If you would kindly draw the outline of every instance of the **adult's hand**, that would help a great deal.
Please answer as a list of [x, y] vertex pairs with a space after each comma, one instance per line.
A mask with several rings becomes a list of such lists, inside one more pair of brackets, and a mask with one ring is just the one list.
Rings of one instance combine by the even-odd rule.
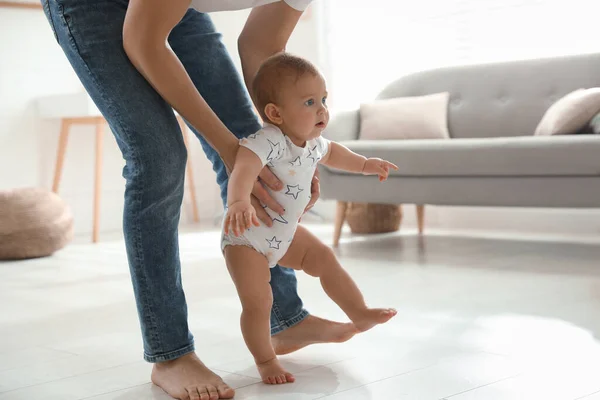
[[[303, 214], [307, 212], [312, 208], [319, 198], [320, 196], [320, 185], [319, 172], [318, 167], [315, 171], [315, 173], [311, 182], [311, 198], [306, 208], [305, 209]], [[302, 221], [300, 217], [299, 222]]]
[[314, 205], [316, 203], [320, 196], [320, 185], [319, 172], [318, 167], [316, 170], [315, 168], [315, 173], [311, 182], [311, 198], [304, 212], [308, 212]]
[[272, 190], [277, 191], [281, 190], [284, 186], [281, 182], [273, 173], [269, 168], [265, 166], [259, 175], [259, 180], [256, 181], [253, 188], [251, 201], [256, 211], [256, 213], [259, 219], [268, 226], [271, 227], [273, 223], [271, 218], [261, 204], [265, 205], [270, 209], [279, 214], [283, 215], [285, 211], [281, 205], [274, 200], [263, 185], [265, 185]]

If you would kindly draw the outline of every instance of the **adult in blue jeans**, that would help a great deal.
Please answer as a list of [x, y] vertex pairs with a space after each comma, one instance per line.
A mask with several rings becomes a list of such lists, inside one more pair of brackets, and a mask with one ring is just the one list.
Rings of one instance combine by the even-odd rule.
[[[310, 0], [194, 0], [190, 5], [190, 0], [40, 0], [57, 40], [86, 89], [108, 122], [126, 161], [123, 174], [126, 179], [124, 229], [127, 253], [144, 343], [144, 358], [153, 364], [152, 381], [172, 396], [179, 399], [202, 400], [234, 397], [234, 391], [203, 364], [194, 352], [193, 336], [188, 330], [186, 301], [182, 287], [178, 243], [178, 225], [183, 194], [187, 153], [173, 109], [183, 116], [198, 138], [216, 173], [224, 204], [227, 196], [227, 169], [231, 170], [238, 147], [238, 139], [256, 132], [260, 127], [247, 92], [207, 12], [254, 7], [238, 40], [238, 44], [246, 86], [250, 83], [261, 62], [271, 55], [283, 50], [297, 22]], [[272, 340], [278, 354], [288, 353], [312, 343], [345, 341], [355, 333], [353, 325], [333, 322], [308, 315], [297, 293], [297, 282], [293, 271], [279, 267], [272, 269], [271, 283], [274, 300], [271, 317]], [[266, 193], [262, 182], [277, 190], [281, 185], [275, 176], [266, 168], [255, 186], [254, 196], [275, 211], [284, 212]], [[318, 178], [313, 179], [313, 204], [318, 196]], [[261, 221], [272, 226], [271, 219], [263, 211]]]

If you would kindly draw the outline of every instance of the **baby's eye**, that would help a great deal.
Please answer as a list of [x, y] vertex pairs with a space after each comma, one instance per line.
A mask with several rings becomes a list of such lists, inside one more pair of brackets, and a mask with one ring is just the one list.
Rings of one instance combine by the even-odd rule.
[[311, 100], [307, 100], [305, 103], [306, 106], [310, 106], [314, 105], [314, 99], [309, 99]]
[[322, 104], [326, 104], [327, 97], [323, 97], [322, 100]]

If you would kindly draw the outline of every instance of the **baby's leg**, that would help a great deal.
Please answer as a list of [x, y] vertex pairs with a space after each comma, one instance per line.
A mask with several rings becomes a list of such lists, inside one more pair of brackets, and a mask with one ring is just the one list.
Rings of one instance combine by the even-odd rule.
[[270, 312], [272, 304], [272, 292], [269, 285], [270, 271], [266, 258], [252, 248], [245, 246], [230, 246], [225, 247], [224, 251], [228, 269], [236, 287], [243, 309], [241, 316], [241, 327], [243, 336], [248, 348], [253, 355], [263, 382], [271, 384], [278, 384], [295, 381], [293, 375], [287, 372], [280, 364], [273, 349], [270, 337]]
[[310, 233], [306, 228], [299, 226], [289, 249], [280, 261], [280, 265], [296, 269], [301, 269], [312, 276], [319, 277], [324, 290], [328, 295], [348, 316], [354, 323], [359, 331], [365, 331], [378, 324], [385, 323], [397, 313], [394, 309], [368, 308], [360, 291], [350, 276], [341, 266], [331, 248], [322, 243], [318, 238]]

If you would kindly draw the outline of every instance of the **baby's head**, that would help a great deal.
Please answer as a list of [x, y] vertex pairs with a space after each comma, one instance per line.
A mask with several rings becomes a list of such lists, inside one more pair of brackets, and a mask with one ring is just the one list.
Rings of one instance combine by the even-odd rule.
[[329, 120], [329, 115], [326, 103], [327, 94], [325, 80], [315, 66], [305, 59], [285, 53], [278, 53], [265, 61], [259, 69], [253, 81], [253, 96], [259, 112], [263, 120], [278, 126], [288, 136], [297, 143], [318, 137], [325, 128]]

